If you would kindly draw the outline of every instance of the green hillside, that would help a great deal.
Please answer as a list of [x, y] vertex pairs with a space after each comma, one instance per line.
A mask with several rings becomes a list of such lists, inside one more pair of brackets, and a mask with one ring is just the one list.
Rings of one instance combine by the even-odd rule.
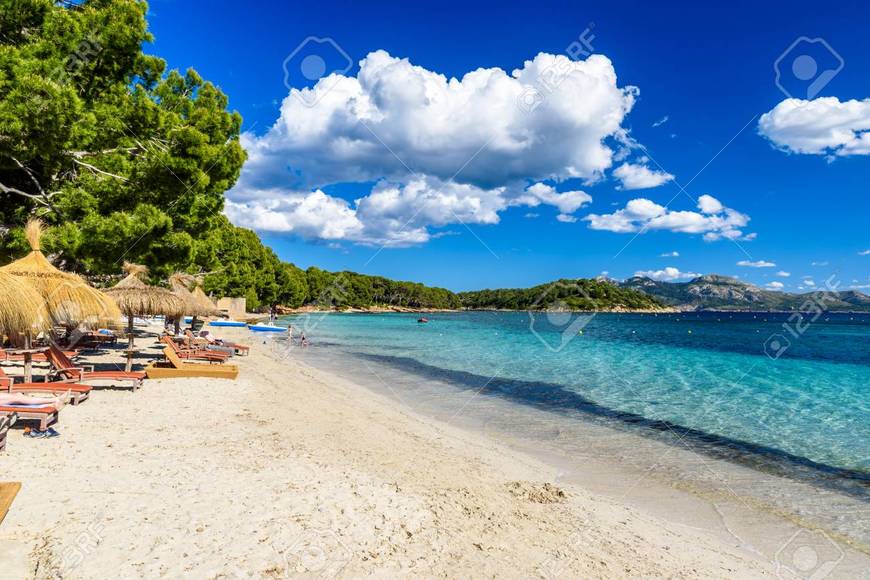
[[523, 289], [490, 289], [468, 292], [463, 292], [458, 295], [463, 307], [470, 309], [496, 309], [527, 310], [556, 309], [563, 308], [573, 310], [655, 310], [664, 308], [664, 304], [659, 300], [644, 293], [630, 288], [622, 288], [606, 280], [592, 279], [562, 280]]

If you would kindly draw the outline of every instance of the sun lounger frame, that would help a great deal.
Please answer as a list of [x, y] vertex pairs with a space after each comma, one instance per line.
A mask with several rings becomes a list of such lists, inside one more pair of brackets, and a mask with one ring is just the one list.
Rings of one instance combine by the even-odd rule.
[[0, 417], [7, 417], [13, 414], [17, 415], [18, 420], [34, 420], [39, 421], [40, 426], [40, 430], [44, 430], [57, 421], [59, 417], [59, 411], [51, 405], [35, 408], [0, 405]]
[[52, 345], [47, 353], [48, 359], [52, 366], [49, 376], [58, 378], [59, 382], [74, 383], [88, 383], [96, 381], [125, 382], [129, 383], [134, 391], [141, 387], [144, 374], [140, 372], [112, 371], [95, 371], [93, 365], [69, 366], [72, 362], [56, 347]]
[[4, 416], [0, 416], [0, 452], [4, 452], [6, 448], [8, 429], [17, 422], [18, 417], [17, 413], [13, 413]]
[[237, 365], [224, 364], [220, 365], [198, 363], [182, 361], [168, 345], [163, 351], [166, 362], [153, 362], [144, 369], [149, 379], [174, 378], [194, 378], [198, 377], [230, 379], [236, 379], [239, 371]]

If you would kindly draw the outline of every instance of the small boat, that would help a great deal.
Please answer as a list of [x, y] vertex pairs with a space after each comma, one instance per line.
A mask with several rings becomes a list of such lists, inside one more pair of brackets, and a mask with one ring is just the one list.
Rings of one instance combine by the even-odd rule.
[[268, 324], [256, 324], [252, 325], [248, 325], [248, 327], [251, 331], [260, 332], [286, 332], [289, 328]]
[[192, 322], [193, 318], [192, 316], [184, 316], [183, 321], [184, 323], [188, 324]]
[[428, 318], [422, 317], [417, 320], [418, 323], [427, 323], [429, 322]]
[[209, 326], [222, 327], [245, 327], [246, 323], [245, 322], [230, 320], [216, 320], [209, 322]]

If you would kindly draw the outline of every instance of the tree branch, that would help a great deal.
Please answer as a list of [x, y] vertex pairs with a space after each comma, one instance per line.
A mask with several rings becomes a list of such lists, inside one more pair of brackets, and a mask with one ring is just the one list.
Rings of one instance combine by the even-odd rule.
[[138, 151], [144, 151], [145, 149], [142, 145], [137, 142], [138, 147], [120, 147], [96, 151], [66, 151], [65, 153], [76, 159], [120, 152], [132, 153]]
[[38, 202], [39, 203], [48, 206], [49, 204], [47, 198], [43, 195], [36, 195], [28, 193], [13, 187], [7, 186], [0, 182], [0, 192], [5, 193], [9, 193], [22, 196]]
[[30, 179], [34, 184], [41, 195], [44, 197], [45, 193], [41, 185], [38, 180], [30, 169], [24, 165], [15, 157], [11, 157], [14, 163], [27, 174]]
[[36, 187], [39, 193], [38, 195], [28, 193], [22, 190], [0, 183], [0, 192], [6, 193], [10, 193], [25, 197], [34, 201], [38, 204], [48, 208], [57, 214], [62, 216], [62, 213], [51, 203], [51, 198], [59, 192], [57, 191], [50, 193], [45, 192], [32, 170], [19, 161], [16, 157], [11, 157], [12, 161], [21, 169], [25, 172]]
[[84, 162], [74, 157], [73, 157], [72, 161], [77, 164], [93, 171], [100, 174], [118, 179], [125, 182], [129, 180], [122, 176], [117, 175], [100, 169], [90, 164]]

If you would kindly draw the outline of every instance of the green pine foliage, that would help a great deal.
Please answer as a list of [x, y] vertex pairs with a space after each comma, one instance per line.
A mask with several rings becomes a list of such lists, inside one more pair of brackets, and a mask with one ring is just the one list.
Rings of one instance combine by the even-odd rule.
[[[164, 278], [175, 269], [216, 268], [216, 252], [203, 247], [217, 230], [233, 228], [222, 215], [225, 191], [235, 183], [246, 155], [239, 142], [241, 115], [227, 111], [228, 97], [194, 71], [167, 71], [164, 60], [142, 53], [142, 45], [151, 40], [146, 21], [146, 3], [134, 0], [92, 0], [76, 5], [40, 0], [0, 0], [0, 221], [5, 229], [16, 230], [33, 214], [42, 218], [52, 227], [46, 238], [46, 249], [68, 269], [91, 275], [117, 274], [123, 259], [148, 264], [155, 276]], [[5, 261], [26, 251], [19, 234], [0, 238], [0, 260]]]

